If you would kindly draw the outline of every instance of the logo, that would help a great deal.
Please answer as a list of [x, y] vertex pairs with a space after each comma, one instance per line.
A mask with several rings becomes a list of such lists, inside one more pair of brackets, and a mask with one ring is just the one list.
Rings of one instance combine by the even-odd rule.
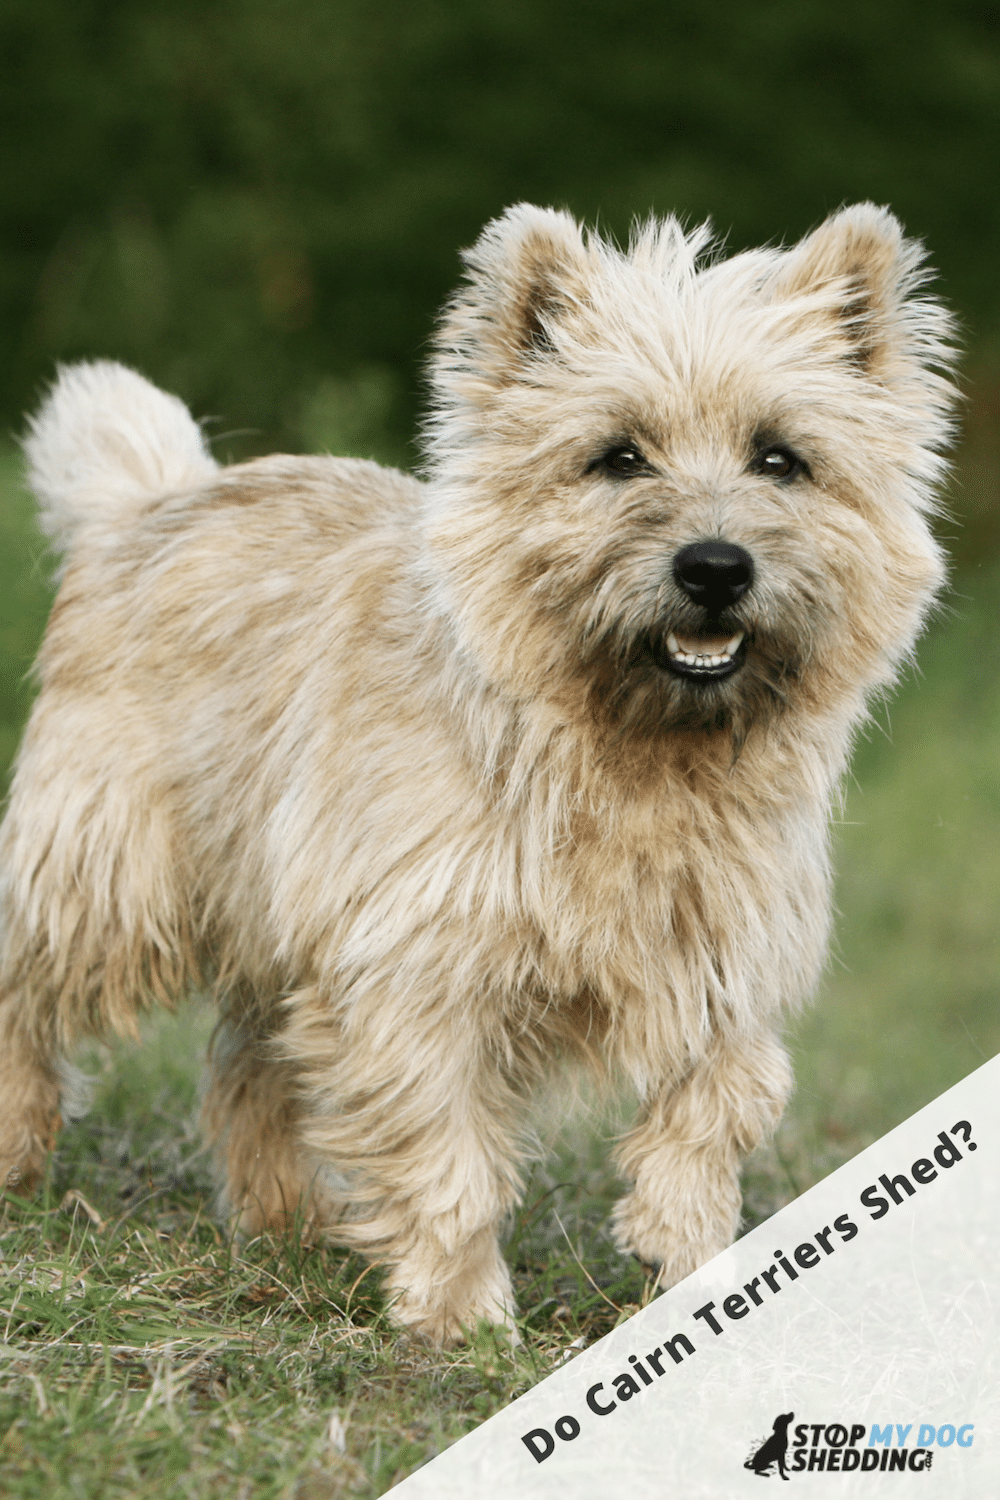
[[968, 1448], [973, 1444], [974, 1424], [934, 1423], [885, 1424], [804, 1422], [794, 1424], [794, 1411], [776, 1416], [769, 1436], [755, 1440], [743, 1467], [762, 1477], [778, 1476], [787, 1481], [792, 1474], [820, 1472], [928, 1472], [932, 1466], [935, 1449]]
[[778, 1416], [775, 1420], [771, 1435], [757, 1444], [751, 1451], [744, 1467], [752, 1470], [759, 1475], [769, 1477], [775, 1464], [783, 1480], [788, 1480], [785, 1463], [788, 1446], [788, 1427], [795, 1417], [793, 1412]]

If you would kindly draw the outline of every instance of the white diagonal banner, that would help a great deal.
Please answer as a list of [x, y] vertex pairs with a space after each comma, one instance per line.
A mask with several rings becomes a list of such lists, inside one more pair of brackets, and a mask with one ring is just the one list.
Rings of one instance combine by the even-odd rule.
[[399, 1485], [406, 1499], [488, 1500], [651, 1500], [759, 1494], [759, 1478], [782, 1479], [816, 1495], [873, 1496], [904, 1491], [917, 1496], [1000, 1500], [1000, 1059], [996, 1057]]

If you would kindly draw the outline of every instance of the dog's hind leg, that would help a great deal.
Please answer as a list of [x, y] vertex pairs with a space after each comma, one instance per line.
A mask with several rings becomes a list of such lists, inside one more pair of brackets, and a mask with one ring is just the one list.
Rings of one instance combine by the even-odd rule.
[[229, 993], [209, 1051], [209, 1081], [202, 1109], [202, 1124], [216, 1159], [222, 1209], [245, 1234], [254, 1235], [265, 1229], [286, 1230], [299, 1216], [306, 1231], [316, 1218], [324, 1222], [337, 1213], [329, 1191], [329, 1176], [309, 1159], [301, 1140], [297, 1068], [277, 1053], [274, 1018], [243, 990]]
[[107, 705], [87, 700], [65, 706], [74, 732], [68, 734], [57, 710], [42, 697], [36, 704], [22, 748], [0, 841], [0, 1180], [12, 1176], [27, 1186], [38, 1177], [59, 1125], [59, 1094], [64, 1075], [63, 1057], [79, 1037], [111, 1030], [135, 1036], [140, 1009], [156, 999], [168, 1003], [182, 993], [194, 970], [187, 905], [180, 897], [169, 809], [144, 777], [127, 775], [127, 757], [118, 766], [102, 748], [107, 733], [101, 719]]
[[662, 1266], [665, 1286], [681, 1280], [731, 1243], [738, 1227], [741, 1202], [739, 1172], [741, 1157], [754, 1148], [777, 1125], [791, 1089], [791, 1075], [786, 1053], [773, 1033], [762, 1031], [755, 1036], [718, 1037], [710, 1051], [679, 1085], [666, 1086], [653, 1098], [635, 1129], [624, 1139], [617, 1152], [620, 1167], [635, 1186], [618, 1204], [613, 1218], [618, 1245], [648, 1263]]
[[8, 993], [0, 1002], [0, 1190], [6, 1187], [27, 1191], [34, 1187], [43, 1173], [47, 1154], [52, 1147], [61, 1122], [60, 1111], [61, 1078], [56, 1049], [51, 1039], [49, 1026], [34, 1024], [21, 1004], [19, 995]]

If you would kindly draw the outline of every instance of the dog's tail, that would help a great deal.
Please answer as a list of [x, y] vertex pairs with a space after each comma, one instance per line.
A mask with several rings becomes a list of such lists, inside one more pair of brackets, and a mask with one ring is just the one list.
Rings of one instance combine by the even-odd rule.
[[39, 524], [59, 552], [67, 550], [78, 527], [94, 526], [114, 532], [153, 499], [203, 484], [217, 469], [201, 431], [182, 402], [152, 385], [137, 373], [117, 363], [102, 361], [59, 368], [57, 381], [31, 424], [24, 445], [29, 467], [29, 481], [40, 506]]

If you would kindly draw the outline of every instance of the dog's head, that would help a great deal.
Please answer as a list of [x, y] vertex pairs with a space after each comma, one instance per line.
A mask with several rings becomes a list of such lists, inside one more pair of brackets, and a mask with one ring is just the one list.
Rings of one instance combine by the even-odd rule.
[[520, 205], [490, 225], [467, 257], [468, 280], [444, 314], [431, 373], [437, 405], [428, 429], [431, 471], [426, 526], [434, 577], [463, 648], [489, 679], [516, 697], [549, 699], [565, 713], [591, 715], [628, 733], [728, 730], [738, 735], [786, 710], [857, 713], [870, 689], [891, 681], [942, 578], [942, 562], [925, 520], [941, 477], [954, 390], [939, 371], [949, 365], [949, 319], [939, 304], [921, 294], [923, 253], [886, 210], [863, 204], [837, 213], [795, 247], [713, 259], [707, 228], [686, 234], [673, 218], [639, 227], [627, 253], [582, 230], [565, 214]]

